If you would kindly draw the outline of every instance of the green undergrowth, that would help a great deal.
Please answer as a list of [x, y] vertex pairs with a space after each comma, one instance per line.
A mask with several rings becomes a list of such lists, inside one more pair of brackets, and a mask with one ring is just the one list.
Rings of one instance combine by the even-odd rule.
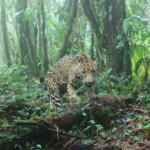
[[[81, 135], [82, 137], [82, 144], [87, 145], [96, 141], [102, 143], [106, 141], [106, 139], [112, 142], [114, 141], [114, 133], [116, 133], [115, 138], [123, 140], [127, 137], [122, 136], [123, 132], [123, 127], [128, 123], [133, 126], [134, 123], [138, 124], [137, 129], [141, 129], [141, 127], [145, 127], [147, 129], [137, 134], [134, 127], [131, 129], [126, 128], [127, 133], [131, 135], [131, 139], [136, 141], [140, 141], [140, 135], [144, 136], [150, 134], [150, 125], [148, 119], [148, 115], [143, 115], [141, 110], [137, 113], [134, 112], [134, 105], [138, 105], [138, 107], [146, 106], [146, 110], [142, 110], [148, 112], [150, 105], [150, 93], [147, 87], [148, 83], [144, 81], [139, 81], [137, 77], [130, 81], [132, 79], [130, 77], [126, 77], [125, 74], [120, 77], [112, 73], [112, 69], [110, 68], [98, 74], [96, 78], [95, 91], [98, 96], [102, 98], [106, 97], [113, 97], [120, 100], [120, 96], [122, 100], [128, 97], [132, 97], [135, 101], [129, 108], [123, 109], [118, 109], [117, 112], [109, 106], [103, 107], [98, 111], [94, 113], [88, 113], [83, 109], [90, 109], [88, 104], [83, 108], [82, 115], [83, 120], [79, 123], [74, 124], [67, 132], [70, 134]], [[0, 140], [0, 144], [6, 140], [11, 141], [15, 140], [15, 147], [21, 149], [34, 147], [34, 149], [42, 149], [42, 143], [40, 146], [40, 140], [36, 145], [26, 141], [23, 146], [16, 142], [17, 138], [21, 138], [22, 133], [26, 132], [26, 134], [33, 134], [31, 128], [27, 127], [18, 127], [14, 126], [14, 124], [21, 121], [25, 121], [27, 123], [33, 122], [37, 119], [42, 120], [45, 116], [54, 117], [58, 117], [60, 112], [64, 112], [69, 109], [73, 105], [69, 103], [69, 99], [67, 93], [61, 97], [62, 101], [62, 105], [64, 110], [58, 111], [50, 107], [50, 98], [49, 91], [44, 90], [44, 86], [40, 83], [38, 78], [34, 78], [29, 75], [27, 66], [23, 66], [15, 65], [17, 66], [12, 66], [8, 69], [4, 68], [0, 70], [0, 77], [1, 81], [0, 86], [0, 122], [1, 130], [0, 137], [4, 140]], [[80, 97], [82, 102], [86, 102], [86, 89], [84, 86], [78, 90], [79, 97]], [[118, 140], [112, 147], [120, 147], [120, 141]], [[37, 131], [42, 136], [42, 132]], [[116, 131], [119, 127], [120, 132]]]

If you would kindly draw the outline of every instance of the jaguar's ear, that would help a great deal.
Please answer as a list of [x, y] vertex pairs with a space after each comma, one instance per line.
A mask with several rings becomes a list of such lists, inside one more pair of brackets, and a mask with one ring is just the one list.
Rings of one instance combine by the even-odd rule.
[[97, 62], [98, 62], [98, 57], [95, 57], [93, 60]]
[[81, 60], [81, 58], [77, 56], [73, 58], [72, 63], [72, 64], [76, 64], [80, 62]]
[[86, 61], [88, 57], [84, 54], [80, 53], [79, 53], [74, 57], [76, 58], [74, 58], [76, 63], [82, 62], [84, 59]]
[[86, 58], [84, 57], [88, 57], [87, 56], [81, 53], [79, 53], [76, 55], [76, 59], [79, 63], [80, 62], [84, 59]]
[[80, 63], [87, 62], [89, 58], [87, 55], [81, 53], [77, 53], [79, 54], [75, 54], [77, 55], [73, 58], [72, 63]]

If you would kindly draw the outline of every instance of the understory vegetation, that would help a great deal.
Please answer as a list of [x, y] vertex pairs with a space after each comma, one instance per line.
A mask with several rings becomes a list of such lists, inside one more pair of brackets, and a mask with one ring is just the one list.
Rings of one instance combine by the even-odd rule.
[[[141, 150], [150, 149], [150, 79], [149, 75], [150, 71], [150, 28], [149, 24], [150, 10], [150, 0], [45, 0], [34, 0], [30, 1], [26, 0], [4, 0], [0, 2], [1, 7], [0, 30], [0, 150], [78, 150], [82, 149], [89, 150]], [[83, 85], [77, 92], [82, 102], [71, 103], [67, 93], [61, 96], [62, 110], [57, 110], [50, 105], [50, 92], [45, 88], [44, 79], [47, 72], [59, 59], [66, 55], [72, 55], [80, 52], [88, 55], [91, 59], [98, 58], [98, 67], [95, 78], [95, 92], [99, 99], [87, 100], [86, 95], [86, 87]]]

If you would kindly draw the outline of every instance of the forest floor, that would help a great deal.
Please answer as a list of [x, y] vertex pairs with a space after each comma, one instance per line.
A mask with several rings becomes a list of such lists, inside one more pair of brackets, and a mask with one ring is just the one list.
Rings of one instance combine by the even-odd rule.
[[37, 82], [34, 80], [26, 83], [16, 82], [9, 84], [0, 84], [0, 150], [25, 150], [29, 149], [44, 150], [83, 150], [150, 150], [150, 121], [149, 114], [150, 112], [147, 108], [136, 103], [135, 99], [129, 96], [125, 96], [117, 95], [118, 96], [109, 95], [89, 102], [84, 100], [82, 96], [83, 102], [80, 104], [76, 104], [70, 105], [66, 96], [63, 97], [63, 107], [66, 108], [62, 111], [57, 111], [51, 108], [49, 102], [49, 93]]

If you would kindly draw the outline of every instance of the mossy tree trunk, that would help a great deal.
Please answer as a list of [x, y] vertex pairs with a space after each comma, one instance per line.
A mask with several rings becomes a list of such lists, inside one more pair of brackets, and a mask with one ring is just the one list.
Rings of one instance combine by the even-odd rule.
[[4, 51], [4, 45], [2, 33], [2, 29], [0, 25], [0, 49], [2, 49], [2, 51], [0, 51], [0, 56], [2, 56], [1, 62], [3, 63], [1, 64], [6, 64], [7, 63], [6, 58]]
[[[37, 59], [36, 52], [37, 54], [36, 49], [36, 41], [35, 43], [36, 39], [36, 32], [34, 36], [33, 34], [32, 36], [29, 24], [29, 23], [30, 22], [25, 20], [25, 34], [28, 42], [31, 55], [32, 61], [32, 75], [35, 77], [39, 76], [38, 75]], [[27, 0], [23, 0], [23, 10], [25, 11], [27, 7]], [[34, 39], [35, 37], [35, 41]]]
[[106, 0], [104, 6], [105, 4], [105, 10], [107, 13], [105, 19], [104, 25], [104, 29], [103, 34], [105, 35], [106, 39], [106, 43], [105, 45], [107, 57], [109, 61], [107, 62], [109, 67], [113, 68], [113, 70], [117, 75], [121, 75], [122, 72], [126, 72], [127, 75], [131, 75], [131, 63], [129, 47], [129, 43], [126, 39], [126, 37], [123, 31], [123, 22], [126, 17], [125, 8], [125, 1], [123, 0], [117, 1], [119, 0]]
[[16, 4], [16, 12], [20, 12], [20, 13], [17, 18], [17, 21], [19, 25], [19, 28], [16, 29], [19, 29], [19, 43], [21, 54], [21, 64], [24, 65], [29, 65], [30, 69], [32, 66], [32, 62], [30, 56], [28, 45], [25, 32], [25, 20], [23, 11], [24, 9], [23, 5], [23, 1], [22, 0], [18, 0]]
[[91, 44], [90, 49], [91, 59], [94, 59], [94, 34], [92, 30], [91, 31]]
[[[37, 12], [37, 16], [38, 28], [38, 41], [37, 48], [40, 56], [42, 56], [42, 41], [41, 28], [41, 16], [39, 12]], [[42, 63], [42, 58], [37, 57], [39, 58], [37, 59], [39, 66], [38, 67], [39, 71], [39, 75], [40, 75], [42, 68], [41, 61]], [[40, 9], [40, 0], [37, 0], [37, 4]]]
[[[40, 14], [41, 13], [37, 12], [38, 26], [38, 31], [39, 41], [38, 45], [39, 44], [38, 46], [41, 51], [42, 46], [42, 42], [41, 38], [42, 40], [41, 35], [41, 19]], [[38, 5], [40, 5], [40, 0], [38, 0]]]
[[94, 14], [93, 9], [92, 11], [92, 6], [90, 0], [83, 0], [81, 1], [84, 12], [90, 23], [91, 27], [93, 30], [98, 40], [100, 38], [101, 34], [99, 30], [99, 25]]
[[7, 61], [8, 68], [9, 67], [11, 66], [11, 58], [10, 54], [8, 38], [7, 29], [6, 18], [5, 5], [6, 5], [5, 0], [3, 0], [1, 3], [1, 22], [2, 26], [3, 38], [4, 48]]
[[[119, 76], [124, 72], [126, 72], [126, 75], [131, 75], [131, 60], [129, 48], [129, 43], [127, 40], [122, 28], [123, 22], [126, 17], [125, 8], [125, 0], [119, 0], [121, 1], [115, 0], [105, 0], [104, 4], [105, 12], [107, 12], [104, 21], [104, 29], [102, 34], [99, 29], [101, 27], [100, 24], [97, 19], [99, 14], [95, 12], [97, 11], [93, 11], [93, 6], [92, 1], [88, 0], [83, 0], [81, 1], [84, 12], [89, 21], [94, 32], [96, 36], [99, 46], [106, 50], [106, 54], [105, 52], [108, 62], [107, 60], [107, 65], [111, 68], [113, 68], [113, 71]], [[104, 51], [101, 50], [100, 53], [104, 55]]]
[[42, 38], [44, 53], [44, 74], [46, 74], [49, 68], [48, 66], [49, 64], [48, 56], [47, 51], [47, 41], [45, 33], [46, 26], [45, 19], [45, 13], [44, 4], [44, 0], [41, 0], [41, 5], [42, 19]]

